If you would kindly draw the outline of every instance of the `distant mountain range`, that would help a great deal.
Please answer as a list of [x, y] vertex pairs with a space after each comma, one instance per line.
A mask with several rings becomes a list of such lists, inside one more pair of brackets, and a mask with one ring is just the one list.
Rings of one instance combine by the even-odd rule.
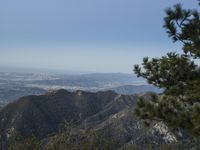
[[119, 94], [123, 94], [130, 95], [135, 94], [148, 92], [161, 93], [163, 92], [163, 90], [153, 86], [149, 85], [125, 85], [123, 86], [115, 87], [108, 89], [111, 90], [112, 90]]
[[106, 74], [93, 74], [71, 75], [62, 75], [42, 74], [22, 73], [18, 73], [0, 72], [0, 107], [4, 106], [10, 102], [19, 98], [23, 96], [30, 95], [34, 95], [43, 94], [48, 91], [62, 89], [66, 89], [70, 91], [82, 90], [87, 91], [93, 92], [109, 90], [113, 90], [118, 93], [123, 94], [132, 94], [149, 91], [160, 92], [161, 90], [146, 84], [145, 81], [133, 75], [129, 74], [114, 73]]
[[[132, 114], [138, 98], [138, 95], [124, 95], [118, 94], [112, 91], [92, 92], [85, 92], [80, 90], [72, 92], [64, 90], [59, 90], [57, 91], [47, 92], [47, 94], [35, 96], [27, 96], [20, 98], [20, 99], [9, 104], [0, 111], [0, 134], [2, 147], [6, 146], [6, 141], [10, 138], [19, 134], [27, 137], [33, 134], [37, 136], [38, 138], [47, 140], [57, 134], [59, 125], [65, 121], [70, 121], [72, 120], [77, 123], [75, 125], [76, 131], [81, 130], [88, 130], [98, 132], [105, 134], [116, 141], [118, 141], [114, 148], [115, 149], [119, 149], [133, 143], [142, 147], [152, 145], [155, 147], [162, 144], [173, 143], [177, 140], [174, 134], [168, 130], [167, 126], [161, 123], [156, 123], [148, 128], [144, 128], [140, 120], [139, 120]], [[148, 99], [149, 95], [144, 93], [144, 96]]]

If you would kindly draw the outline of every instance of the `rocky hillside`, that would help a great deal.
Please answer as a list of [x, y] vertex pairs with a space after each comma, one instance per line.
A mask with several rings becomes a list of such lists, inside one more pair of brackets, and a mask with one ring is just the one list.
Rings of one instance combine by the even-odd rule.
[[176, 137], [168, 131], [168, 128], [162, 124], [155, 124], [148, 128], [144, 128], [139, 120], [138, 121], [132, 113], [138, 97], [137, 95], [121, 95], [111, 91], [98, 92], [94, 93], [81, 91], [69, 92], [65, 90], [57, 90], [59, 91], [50, 92], [43, 95], [31, 96], [23, 97], [3, 108], [0, 112], [0, 124], [1, 144], [5, 144], [8, 139], [18, 134], [27, 137], [33, 135], [41, 139], [54, 135], [57, 133], [59, 126], [64, 121], [74, 121], [76, 130], [88, 131], [88, 130], [100, 132], [106, 136], [118, 142], [115, 148], [120, 148], [133, 143], [141, 146], [150, 144], [156, 146], [164, 143], [172, 143], [176, 141]]

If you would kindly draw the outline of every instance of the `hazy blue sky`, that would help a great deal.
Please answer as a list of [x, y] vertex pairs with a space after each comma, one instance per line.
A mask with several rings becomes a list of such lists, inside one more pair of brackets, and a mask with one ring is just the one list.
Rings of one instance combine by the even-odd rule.
[[141, 62], [143, 56], [160, 56], [169, 51], [177, 51], [180, 47], [173, 43], [168, 39], [164, 29], [162, 27], [165, 8], [173, 5], [178, 2], [184, 3], [183, 7], [192, 8], [197, 7], [196, 0], [0, 0], [0, 68], [44, 68], [54, 70], [67, 70], [97, 72], [126, 72], [131, 73], [134, 64]]

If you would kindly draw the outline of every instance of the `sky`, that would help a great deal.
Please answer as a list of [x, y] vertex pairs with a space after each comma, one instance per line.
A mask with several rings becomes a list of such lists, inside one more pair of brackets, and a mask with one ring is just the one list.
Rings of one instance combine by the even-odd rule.
[[182, 45], [172, 43], [163, 29], [163, 18], [165, 15], [164, 10], [169, 7], [177, 3], [182, 3], [185, 8], [197, 8], [197, 4], [196, 0], [123, 0], [0, 0], [0, 70], [17, 70], [32, 71], [37, 69], [41, 71], [52, 70], [63, 72], [67, 72], [71, 71], [78, 72], [113, 72], [132, 73], [133, 65], [142, 63], [142, 58], [146, 56], [153, 57], [159, 57], [170, 51], [179, 51]]

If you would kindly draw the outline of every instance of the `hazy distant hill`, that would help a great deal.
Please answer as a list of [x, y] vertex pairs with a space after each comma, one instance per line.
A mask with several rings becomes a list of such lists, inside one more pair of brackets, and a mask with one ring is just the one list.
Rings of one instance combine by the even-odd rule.
[[47, 91], [45, 90], [40, 88], [34, 87], [28, 87], [22, 86], [16, 85], [18, 86], [13, 85], [13, 88], [11, 84], [9, 87], [5, 85], [6, 86], [0, 86], [0, 106], [2, 106], [2, 107], [10, 102], [11, 102], [23, 96], [28, 95], [34, 95], [43, 94]]
[[125, 86], [121, 86], [108, 89], [111, 90], [112, 90], [119, 94], [128, 94], [128, 95], [140, 93], [149, 92], [161, 93], [163, 90], [153, 86], [149, 85], [123, 85]]
[[93, 89], [99, 89], [112, 87], [125, 85], [129, 84], [130, 85], [134, 85], [143, 84], [146, 82], [142, 79], [138, 78], [134, 75], [130, 74], [114, 73], [93, 73], [95, 74], [90, 74], [72, 75], [66, 75], [58, 76], [58, 78], [54, 80], [46, 80], [34, 81], [33, 84], [45, 85], [50, 87], [57, 86], [68, 88], [73, 88], [73, 86], [76, 90], [78, 88]]
[[133, 75], [129, 74], [114, 73], [106, 74], [93, 74], [71, 75], [59, 75], [45, 74], [23, 73], [14, 73], [0, 72], [0, 106], [4, 106], [6, 104], [23, 96], [30, 95], [40, 94], [44, 94], [46, 91], [51, 90], [66, 89], [71, 91], [78, 90], [94, 91], [94, 92], [118, 86], [121, 86], [129, 84], [129, 85], [134, 84], [134, 85], [143, 84], [144, 82], [143, 80], [139, 79]]
[[143, 129], [141, 122], [134, 117], [133, 113], [133, 109], [136, 103], [138, 96], [136, 95], [121, 95], [111, 91], [100, 92], [94, 93], [81, 91], [69, 92], [65, 90], [59, 90], [52, 92], [44, 94], [46, 95], [34, 96], [29, 96], [23, 97], [3, 108], [0, 112], [0, 126], [1, 144], [11, 137], [19, 133], [24, 136], [29, 136], [33, 134], [40, 138], [44, 138], [51, 134], [56, 134], [59, 126], [64, 120], [70, 121], [73, 119], [76, 123], [77, 130], [91, 130], [100, 132], [118, 141], [117, 148], [119, 148], [131, 143], [135, 143], [139, 145], [145, 145], [152, 144], [156, 146], [162, 143], [168, 143], [176, 141], [176, 137], [169, 131], [167, 127], [157, 124], [147, 129]]

